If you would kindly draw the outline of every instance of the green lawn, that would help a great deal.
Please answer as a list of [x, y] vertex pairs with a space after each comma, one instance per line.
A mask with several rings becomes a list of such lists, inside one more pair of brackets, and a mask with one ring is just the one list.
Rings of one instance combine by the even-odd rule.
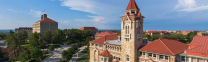
[[87, 56], [84, 56], [81, 58], [76, 61], [78, 62], [88, 62], [90, 57], [88, 56], [90, 55], [85, 55]]
[[29, 44], [23, 44], [25, 45], [21, 45], [21, 47], [26, 48], [30, 47], [29, 46]]

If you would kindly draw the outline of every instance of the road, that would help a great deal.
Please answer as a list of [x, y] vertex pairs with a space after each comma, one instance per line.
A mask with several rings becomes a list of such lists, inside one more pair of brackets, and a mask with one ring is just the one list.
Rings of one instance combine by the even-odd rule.
[[4, 44], [4, 41], [6, 40], [0, 40], [0, 47], [2, 48], [6, 48], [7, 46], [7, 44]]
[[[50, 52], [53, 52], [54, 54], [45, 60], [41, 62], [56, 62], [61, 59], [63, 59], [62, 55], [61, 55], [64, 50], [66, 50], [72, 46], [73, 45], [61, 45], [61, 47]], [[63, 48], [63, 49], [62, 50], [62, 48]]]

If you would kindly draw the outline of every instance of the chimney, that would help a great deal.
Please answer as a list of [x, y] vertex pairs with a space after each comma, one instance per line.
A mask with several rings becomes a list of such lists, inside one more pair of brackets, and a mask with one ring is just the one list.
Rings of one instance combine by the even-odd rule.
[[41, 21], [43, 19], [43, 15], [41, 15]]
[[118, 36], [118, 41], [121, 41], [121, 36]]
[[41, 14], [41, 20], [47, 18], [47, 14], [43, 14], [42, 16]]

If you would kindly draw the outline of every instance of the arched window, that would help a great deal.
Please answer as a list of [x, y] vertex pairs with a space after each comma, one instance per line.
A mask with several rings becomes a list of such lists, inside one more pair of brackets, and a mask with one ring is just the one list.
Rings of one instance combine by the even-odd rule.
[[126, 61], [129, 61], [129, 55], [126, 55]]

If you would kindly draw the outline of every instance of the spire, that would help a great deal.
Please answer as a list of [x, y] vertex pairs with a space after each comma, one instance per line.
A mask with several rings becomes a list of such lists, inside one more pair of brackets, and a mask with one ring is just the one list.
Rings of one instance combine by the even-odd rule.
[[127, 8], [126, 9], [126, 10], [133, 9], [138, 9], [139, 11], [139, 9], [135, 1], [134, 0], [130, 0], [130, 1]]

